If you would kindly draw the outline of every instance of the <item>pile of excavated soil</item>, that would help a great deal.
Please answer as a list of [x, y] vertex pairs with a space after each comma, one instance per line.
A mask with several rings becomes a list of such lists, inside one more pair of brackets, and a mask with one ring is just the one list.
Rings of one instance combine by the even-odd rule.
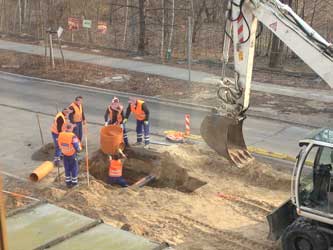
[[207, 179], [205, 172], [211, 172], [222, 178], [227, 178], [231, 177], [240, 179], [251, 185], [260, 186], [271, 189], [279, 188], [280, 189], [289, 190], [290, 182], [290, 176], [284, 173], [276, 171], [270, 166], [261, 162], [255, 161], [241, 169], [231, 165], [225, 158], [219, 156], [213, 151], [191, 145], [186, 145], [181, 147], [174, 146], [167, 149], [172, 159], [176, 159], [179, 164], [185, 168], [196, 172], [200, 175]]

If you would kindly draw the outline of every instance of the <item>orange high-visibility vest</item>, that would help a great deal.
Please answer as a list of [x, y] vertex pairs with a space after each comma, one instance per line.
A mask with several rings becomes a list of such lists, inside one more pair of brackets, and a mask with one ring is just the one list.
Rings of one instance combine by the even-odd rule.
[[75, 154], [76, 152], [73, 143], [79, 143], [79, 140], [74, 133], [70, 132], [61, 132], [59, 135], [58, 140], [58, 144], [62, 153], [66, 156], [71, 156]]
[[[122, 109], [121, 108], [118, 112], [117, 117], [117, 123], [118, 125], [121, 124], [121, 123], [123, 119], [121, 113], [122, 113]], [[109, 119], [112, 120], [113, 114], [113, 112], [117, 112], [113, 110], [112, 109], [110, 105], [109, 108]]]
[[62, 126], [61, 132], [64, 131], [67, 123], [66, 124], [66, 119], [63, 113], [61, 112], [59, 112], [55, 117], [53, 123], [51, 127], [51, 132], [55, 134], [59, 134], [57, 127], [57, 120], [60, 116], [62, 118], [64, 122]]
[[135, 116], [136, 120], [140, 120], [140, 121], [144, 120], [146, 116], [142, 108], [142, 106], [144, 102], [145, 101], [139, 100], [138, 100], [136, 104], [136, 106], [133, 104], [130, 105], [131, 111]]
[[83, 119], [83, 115], [82, 117], [83, 111], [81, 103], [80, 106], [76, 106], [78, 105], [75, 103], [73, 103], [69, 106], [72, 107], [73, 107], [74, 111], [73, 118], [73, 122], [81, 122]]
[[112, 177], [120, 177], [122, 176], [122, 172], [123, 166], [121, 160], [112, 160], [110, 161], [109, 172], [109, 176]]

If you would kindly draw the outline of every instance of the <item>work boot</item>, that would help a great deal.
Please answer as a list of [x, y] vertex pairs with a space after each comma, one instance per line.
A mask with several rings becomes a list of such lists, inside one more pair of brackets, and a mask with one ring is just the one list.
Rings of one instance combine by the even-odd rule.
[[66, 183], [66, 187], [70, 189], [71, 187], [72, 189], [72, 183]]

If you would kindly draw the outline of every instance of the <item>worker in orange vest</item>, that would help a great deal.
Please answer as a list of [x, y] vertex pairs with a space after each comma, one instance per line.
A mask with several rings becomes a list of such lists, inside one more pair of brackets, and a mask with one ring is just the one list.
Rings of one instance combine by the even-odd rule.
[[75, 134], [73, 132], [73, 126], [72, 124], [68, 124], [66, 125], [66, 129], [65, 131], [60, 133], [59, 136], [58, 140], [58, 144], [63, 155], [63, 159], [65, 171], [65, 181], [66, 185], [70, 188], [77, 185], [78, 183], [78, 170], [79, 170], [77, 157], [77, 153], [81, 151], [81, 145], [79, 140]]
[[131, 113], [133, 113], [135, 117], [136, 121], [136, 125], [137, 141], [134, 145], [141, 145], [143, 140], [143, 134], [144, 136], [144, 140], [145, 148], [149, 147], [150, 140], [149, 127], [149, 115], [150, 113], [148, 108], [145, 102], [142, 100], [134, 98], [130, 98], [129, 100], [129, 104], [126, 113], [124, 121], [125, 125]]
[[69, 109], [72, 111], [70, 115], [69, 114], [69, 119], [71, 123], [76, 125], [74, 128], [73, 132], [76, 134], [80, 141], [82, 141], [83, 133], [83, 125], [87, 124], [86, 123], [85, 115], [84, 112], [82, 104], [83, 100], [83, 97], [81, 96], [77, 96], [76, 98], [75, 96], [75, 100], [69, 107]]
[[51, 134], [53, 139], [55, 149], [54, 158], [54, 164], [57, 165], [59, 164], [61, 155], [61, 151], [58, 145], [58, 141], [59, 133], [63, 132], [65, 129], [68, 122], [68, 116], [70, 112], [71, 111], [67, 108], [65, 108], [61, 111], [63, 112], [58, 112], [54, 118], [53, 123], [50, 130], [51, 130]]
[[126, 181], [122, 176], [123, 170], [123, 163], [121, 159], [121, 157], [124, 157], [124, 155], [118, 153], [110, 157], [109, 174], [108, 183], [111, 184], [117, 184], [123, 187], [128, 187], [128, 183]]
[[124, 117], [123, 105], [122, 105], [117, 97], [114, 97], [111, 102], [111, 103], [107, 108], [104, 117], [105, 122], [105, 126], [110, 125], [118, 125], [122, 127], [123, 131], [123, 137], [125, 145], [128, 146], [128, 137], [125, 124], [123, 123]]

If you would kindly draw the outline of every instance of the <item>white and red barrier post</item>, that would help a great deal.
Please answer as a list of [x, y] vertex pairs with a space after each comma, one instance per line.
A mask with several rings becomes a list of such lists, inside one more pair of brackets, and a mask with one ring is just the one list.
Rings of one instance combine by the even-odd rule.
[[185, 135], [188, 136], [190, 135], [190, 116], [191, 115], [187, 114], [185, 116]]

